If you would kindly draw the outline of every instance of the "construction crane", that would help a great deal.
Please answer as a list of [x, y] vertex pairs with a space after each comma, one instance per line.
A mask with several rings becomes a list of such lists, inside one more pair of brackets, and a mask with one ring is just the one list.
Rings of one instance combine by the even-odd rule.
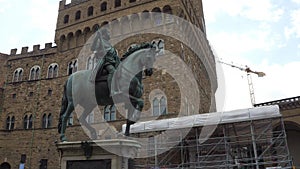
[[219, 60], [218, 62], [222, 64], [230, 66], [234, 68], [236, 68], [247, 73], [247, 78], [249, 90], [252, 107], [253, 106], [255, 105], [255, 99], [254, 90], [251, 74], [255, 74], [259, 77], [264, 77], [266, 74], [264, 72], [260, 72], [251, 70], [248, 66], [242, 67], [238, 66], [228, 63], [224, 62]]

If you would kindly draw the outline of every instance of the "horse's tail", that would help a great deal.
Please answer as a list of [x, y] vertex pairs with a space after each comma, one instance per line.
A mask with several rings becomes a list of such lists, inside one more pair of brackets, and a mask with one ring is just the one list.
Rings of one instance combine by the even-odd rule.
[[65, 82], [64, 87], [62, 101], [61, 108], [59, 118], [58, 129], [58, 133], [61, 133], [62, 121], [62, 117], [66, 111], [68, 105], [68, 101], [66, 91], [67, 93], [66, 88], [68, 80], [67, 82], [66, 80], [66, 84]]

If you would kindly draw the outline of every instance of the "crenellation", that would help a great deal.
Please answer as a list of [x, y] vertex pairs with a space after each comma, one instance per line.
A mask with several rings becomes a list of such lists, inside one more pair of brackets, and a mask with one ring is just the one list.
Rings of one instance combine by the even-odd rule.
[[21, 53], [17, 53], [18, 51], [18, 49], [17, 48], [11, 49], [10, 55], [8, 56], [17, 56], [10, 59], [16, 59], [26, 57], [31, 57], [31, 56], [47, 54], [51, 53], [55, 53], [56, 51], [57, 46], [54, 46], [52, 42], [49, 43], [45, 43], [45, 48], [41, 49], [40, 46], [41, 46], [40, 44], [34, 45], [33, 44], [33, 49], [32, 51], [28, 51], [29, 47], [22, 47], [21, 49]]
[[17, 52], [17, 48], [13, 48], [15, 49], [11, 49], [10, 55], [16, 55]]
[[72, 0], [71, 3], [74, 4], [78, 4], [86, 1], [88, 0]]
[[21, 54], [25, 54], [28, 53], [28, 49], [30, 48], [26, 47], [22, 47], [21, 52]]
[[59, 3], [59, 10], [63, 10], [66, 4], [66, 0], [61, 0]]
[[38, 52], [40, 49], [40, 45], [38, 44], [39, 45], [34, 45], [33, 48], [33, 52]]
[[51, 42], [49, 43], [45, 43], [45, 50], [52, 48], [52, 43]]

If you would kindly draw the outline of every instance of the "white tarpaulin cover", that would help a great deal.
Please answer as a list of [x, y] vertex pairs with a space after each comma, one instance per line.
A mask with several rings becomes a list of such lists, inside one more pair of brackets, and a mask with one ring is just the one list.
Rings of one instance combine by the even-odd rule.
[[[130, 132], [133, 133], [137, 133], [155, 131], [165, 130], [170, 129], [187, 128], [201, 126], [221, 124], [238, 122], [263, 119], [278, 117], [282, 117], [279, 111], [279, 107], [276, 105], [272, 106], [267, 106], [236, 110], [223, 112], [218, 112], [194, 115], [160, 120], [154, 120], [135, 123], [134, 125], [131, 125]], [[122, 129], [124, 134], [126, 125], [127, 124], [123, 124]]]

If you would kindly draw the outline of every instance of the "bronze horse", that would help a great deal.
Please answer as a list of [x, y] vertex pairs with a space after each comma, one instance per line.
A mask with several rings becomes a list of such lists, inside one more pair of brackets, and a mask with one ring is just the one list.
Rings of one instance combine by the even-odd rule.
[[[97, 135], [96, 130], [91, 125], [87, 123], [86, 118], [93, 110], [98, 105], [104, 106], [107, 105], [112, 105], [118, 103], [125, 103], [125, 108], [128, 108], [125, 136], [129, 136], [130, 132], [130, 125], [134, 124], [139, 119], [144, 103], [142, 99], [143, 92], [142, 75], [144, 69], [147, 76], [152, 76], [152, 68], [159, 50], [156, 44], [144, 43], [133, 49], [128, 52], [123, 56], [122, 60], [115, 73], [113, 83], [118, 84], [113, 86], [118, 86], [119, 94], [110, 97], [110, 92], [108, 88], [107, 79], [107, 73], [103, 71], [99, 71], [101, 79], [93, 83], [89, 79], [92, 73], [92, 70], [82, 70], [70, 75], [64, 86], [64, 91], [62, 101], [62, 105], [60, 113], [60, 118], [58, 126], [58, 131], [60, 134], [60, 141], [67, 141], [65, 134], [66, 127], [69, 117], [78, 104], [82, 107], [83, 111], [79, 118], [80, 123], [86, 127], [90, 131], [92, 139], [96, 139]], [[100, 59], [99, 64], [103, 64]]]

